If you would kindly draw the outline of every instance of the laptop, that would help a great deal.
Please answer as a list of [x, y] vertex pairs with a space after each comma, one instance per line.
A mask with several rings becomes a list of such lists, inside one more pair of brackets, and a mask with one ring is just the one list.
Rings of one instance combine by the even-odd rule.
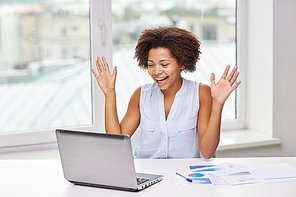
[[160, 181], [164, 178], [162, 175], [147, 174], [135, 172], [134, 161], [130, 137], [126, 135], [120, 135], [100, 133], [96, 133], [58, 129], [57, 128], [56, 134], [61, 161], [65, 179], [73, 184], [78, 185], [98, 187], [131, 191], [139, 191]]

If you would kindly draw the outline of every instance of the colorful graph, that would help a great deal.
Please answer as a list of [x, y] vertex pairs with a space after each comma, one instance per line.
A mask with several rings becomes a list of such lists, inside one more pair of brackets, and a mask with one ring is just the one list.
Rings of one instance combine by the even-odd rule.
[[211, 180], [208, 178], [192, 178], [193, 182], [192, 184], [212, 184]]
[[225, 168], [208, 168], [206, 169], [195, 170], [192, 172], [205, 172], [216, 171], [224, 169]]
[[246, 172], [241, 172], [229, 174], [228, 176], [239, 176], [246, 175], [250, 175], [252, 174], [248, 171], [244, 171]]
[[192, 177], [203, 177], [204, 175], [205, 174], [197, 173], [192, 173], [187, 176]]

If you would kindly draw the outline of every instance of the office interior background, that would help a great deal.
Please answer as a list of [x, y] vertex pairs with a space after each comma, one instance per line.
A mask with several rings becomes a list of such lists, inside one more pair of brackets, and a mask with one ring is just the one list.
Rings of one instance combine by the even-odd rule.
[[[226, 138], [221, 144], [235, 144], [243, 140], [256, 141], [253, 145], [217, 149], [217, 157], [287, 156], [296, 156], [295, 141], [296, 131], [295, 77], [296, 71], [294, 57], [296, 57], [295, 47], [296, 15], [293, 11], [296, 7], [296, 0], [221, 0], [189, 0], [185, 1], [173, 0], [158, 1], [154, 0], [147, 1], [133, 0], [113, 0], [110, 7], [107, 0], [67, 0], [63, 1], [45, 0], [20, 1], [16, 0], [3, 0], [0, 5], [0, 159], [58, 158], [57, 146], [53, 138], [55, 128], [65, 128], [98, 131], [102, 130], [103, 110], [102, 95], [92, 77], [90, 70], [94, 63], [94, 51], [104, 48], [112, 65], [118, 66], [117, 91], [119, 118], [122, 118], [131, 95], [136, 88], [142, 84], [151, 82], [149, 75], [138, 67], [133, 55], [136, 42], [142, 30], [146, 28], [171, 25], [187, 29], [194, 33], [200, 38], [202, 55], [194, 73], [184, 73], [184, 77], [208, 84], [211, 71], [219, 76], [227, 64], [238, 66], [241, 73], [242, 84], [238, 91], [231, 95], [224, 108], [223, 114], [222, 135], [237, 132], [238, 139]], [[256, 142], [261, 134], [271, 139], [276, 139], [276, 143]], [[107, 13], [107, 22], [96, 16], [96, 12]], [[132, 138], [135, 144], [139, 132]], [[100, 34], [95, 34], [93, 29], [97, 29]]]

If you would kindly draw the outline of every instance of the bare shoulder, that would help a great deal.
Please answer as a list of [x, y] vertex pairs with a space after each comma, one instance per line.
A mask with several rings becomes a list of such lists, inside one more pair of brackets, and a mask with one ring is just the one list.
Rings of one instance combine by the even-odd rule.
[[209, 100], [207, 99], [211, 98], [211, 90], [209, 86], [204, 84], [200, 84], [199, 89], [199, 94], [200, 102], [201, 102], [205, 100]]
[[134, 92], [131, 98], [131, 99], [135, 99], [140, 100], [141, 90], [141, 86], [137, 88]]
[[135, 90], [134, 94], [140, 95], [141, 91], [141, 86], [139, 87]]

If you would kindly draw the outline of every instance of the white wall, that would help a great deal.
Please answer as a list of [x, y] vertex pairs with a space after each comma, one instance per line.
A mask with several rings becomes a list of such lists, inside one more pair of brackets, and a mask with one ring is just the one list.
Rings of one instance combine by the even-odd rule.
[[247, 114], [247, 128], [253, 129], [268, 133], [281, 139], [281, 146], [276, 146], [258, 147], [219, 152], [218, 157], [233, 157], [256, 156], [296, 156], [296, 147], [295, 143], [296, 137], [296, 63], [296, 12], [293, 11], [296, 9], [296, 0], [248, 0], [248, 26], [248, 52], [247, 75], [245, 83], [247, 83], [247, 104], [246, 108]]
[[296, 137], [296, 65], [296, 14], [295, 10], [296, 8], [296, 0], [274, 0], [274, 34], [273, 41], [274, 45], [273, 50], [273, 60], [274, 64], [273, 69], [273, 96], [274, 100], [273, 105], [273, 133], [275, 137], [279, 137], [283, 142], [282, 146], [278, 151], [279, 155], [296, 156], [296, 147], [295, 143]]
[[245, 82], [247, 86], [247, 106], [246, 123], [248, 129], [253, 129], [262, 131], [270, 134], [272, 130], [272, 91], [272, 51], [273, 44], [272, 39], [273, 34], [272, 29], [273, 26], [272, 21], [273, 14], [272, 9], [272, 0], [262, 0], [258, 1], [254, 0], [248, 0], [248, 15], [247, 20], [248, 30], [247, 28], [248, 36], [247, 66], [246, 70], [247, 74]]

